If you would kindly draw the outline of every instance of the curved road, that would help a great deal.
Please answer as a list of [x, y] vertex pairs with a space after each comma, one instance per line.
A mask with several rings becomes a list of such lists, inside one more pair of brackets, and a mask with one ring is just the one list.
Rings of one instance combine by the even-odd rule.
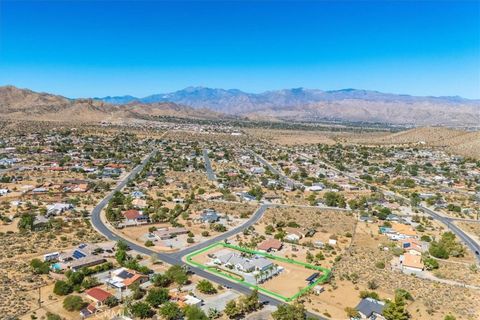
[[[462, 229], [455, 225], [452, 221], [460, 221], [457, 219], [443, 216], [433, 210], [421, 205], [416, 206], [436, 220], [440, 221], [448, 227], [455, 235], [459, 237], [461, 241], [465, 243], [467, 247], [471, 250], [476, 259], [480, 262], [480, 244], [467, 235]], [[343, 172], [339, 170], [335, 167], [323, 161], [317, 159], [317, 161], [322, 163], [329, 168], [334, 171], [339, 172], [349, 178], [366, 186], [371, 187], [375, 187], [383, 192], [388, 191], [381, 187], [372, 185], [361, 179], [347, 173]], [[395, 192], [394, 196], [407, 202], [409, 204], [411, 200]], [[304, 154], [299, 154], [308, 159], [312, 158]], [[469, 222], [466, 218], [464, 221]]]
[[[101, 212], [113, 196], [115, 192], [124, 188], [131, 179], [144, 168], [147, 163], [156, 152], [155, 150], [147, 157], [125, 177], [117, 185], [93, 210], [91, 216], [92, 226], [100, 233], [110, 240], [115, 241], [122, 240], [132, 249], [136, 251], [149, 256], [154, 255], [160, 260], [172, 265], [184, 265], [182, 258], [186, 255], [216, 242], [224, 240], [240, 232], [256, 223], [263, 215], [267, 208], [276, 205], [263, 204], [258, 208], [247, 222], [216, 237], [206, 241], [177, 252], [171, 253], [160, 253], [132, 242], [114, 233], [105, 223], [101, 218]], [[246, 295], [250, 294], [252, 290], [242, 285], [237, 283], [189, 265], [189, 269], [199, 276], [239, 292]], [[259, 292], [259, 299], [263, 302], [267, 302], [271, 305], [276, 306], [283, 304], [283, 302]], [[308, 317], [320, 319], [326, 319], [310, 312], [306, 312]]]

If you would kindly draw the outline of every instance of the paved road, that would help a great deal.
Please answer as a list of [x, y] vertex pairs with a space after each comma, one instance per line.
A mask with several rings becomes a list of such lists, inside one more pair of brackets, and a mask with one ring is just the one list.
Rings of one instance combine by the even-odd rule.
[[449, 217], [447, 218], [451, 221], [466, 222], [476, 223], [480, 223], [480, 219], [471, 219], [457, 218]]
[[[116, 191], [120, 191], [137, 173], [141, 171], [156, 151], [154, 151], [138, 166], [120, 181], [116, 187], [93, 209], [91, 216], [91, 221], [94, 228], [108, 239], [114, 241], [122, 240], [133, 250], [146, 255], [154, 255], [160, 260], [172, 265], [184, 265], [182, 258], [187, 254], [205, 247], [215, 242], [221, 241], [244, 230], [259, 220], [270, 205], [264, 205], [260, 206], [248, 221], [240, 226], [214, 238], [178, 252], [168, 254], [164, 253], [160, 253], [132, 242], [114, 233], [104, 222], [101, 218], [101, 211], [108, 203]], [[243, 294], [250, 294], [252, 290], [240, 284], [218, 276], [190, 265], [189, 269], [199, 276], [234, 290]], [[259, 301], [266, 302], [271, 305], [276, 306], [283, 304], [283, 302], [259, 292]], [[306, 312], [308, 317], [320, 319], [326, 319], [310, 312]]]
[[247, 149], [248, 152], [256, 158], [259, 162], [265, 166], [273, 173], [279, 176], [281, 178], [280, 179], [293, 186], [304, 186], [299, 182], [295, 181], [292, 179], [286, 176], [283, 172], [278, 169], [274, 167], [266, 160], [261, 156], [250, 149]]
[[215, 174], [211, 165], [211, 162], [209, 158], [208, 151], [207, 149], [203, 149], [203, 154], [207, 176], [208, 180], [212, 181], [216, 181], [217, 179]]
[[[463, 241], [476, 257], [480, 263], [480, 244], [467, 235], [464, 231], [455, 225], [452, 221], [457, 220], [455, 218], [445, 217], [431, 209], [421, 205], [418, 206], [418, 207], [435, 219], [443, 223], [457, 236]], [[388, 191], [381, 187], [372, 185], [354, 176], [339, 170], [333, 166], [323, 161], [317, 160], [332, 170], [341, 173], [347, 177], [355, 181], [363, 184], [369, 187], [375, 187], [383, 192]], [[395, 192], [395, 197], [396, 197], [410, 203], [410, 199], [396, 193]], [[300, 154], [308, 159], [309, 157], [304, 154]]]
[[432, 210], [428, 208], [423, 206], [419, 206], [424, 212], [430, 215], [435, 219], [440, 221], [443, 223], [454, 233], [470, 248], [476, 257], [480, 263], [480, 244], [479, 244], [471, 238], [461, 229], [453, 223], [451, 218], [445, 217]]
[[263, 215], [268, 208], [274, 205], [270, 205], [264, 204], [259, 207], [247, 221], [241, 225], [234, 228], [214, 238], [208, 240], [189, 247], [183, 250], [173, 253], [168, 255], [173, 256], [180, 258], [180, 259], [185, 256], [195, 251], [208, 246], [219, 241], [223, 241], [228, 238], [236, 234], [241, 232], [245, 229], [255, 224]]

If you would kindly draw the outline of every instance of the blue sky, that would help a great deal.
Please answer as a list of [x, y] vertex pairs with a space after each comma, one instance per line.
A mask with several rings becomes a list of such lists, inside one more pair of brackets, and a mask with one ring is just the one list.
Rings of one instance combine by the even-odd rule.
[[133, 94], [139, 96], [172, 91], [196, 85], [225, 88], [236, 88], [251, 92], [296, 87], [326, 89], [357, 88], [418, 95], [459, 95], [470, 98], [480, 98], [480, 1], [438, 1], [387, 1], [379, 2], [357, 1], [344, 2], [334, 1], [281, 2], [267, 1], [195, 2], [141, 1], [24, 1], [2, 0], [0, 4], [0, 85], [8, 84], [75, 97]]

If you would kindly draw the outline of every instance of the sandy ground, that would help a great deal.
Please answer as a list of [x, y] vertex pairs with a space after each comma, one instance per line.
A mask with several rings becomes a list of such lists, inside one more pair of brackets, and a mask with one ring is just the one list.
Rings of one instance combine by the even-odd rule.
[[0, 224], [0, 232], [18, 232], [18, 224], [19, 218], [14, 218], [11, 223], [7, 224]]
[[273, 292], [280, 294], [286, 297], [291, 297], [310, 284], [304, 280], [317, 271], [313, 270], [304, 268], [306, 267], [293, 264], [277, 261], [275, 259], [274, 263], [284, 268], [284, 269], [279, 275], [272, 278], [266, 281], [260, 285], [262, 287]]

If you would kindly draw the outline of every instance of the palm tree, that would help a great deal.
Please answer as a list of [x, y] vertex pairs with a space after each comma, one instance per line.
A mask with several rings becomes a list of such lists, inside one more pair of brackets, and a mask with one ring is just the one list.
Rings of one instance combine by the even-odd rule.
[[258, 284], [258, 279], [260, 275], [257, 273], [254, 274], [256, 284]]

